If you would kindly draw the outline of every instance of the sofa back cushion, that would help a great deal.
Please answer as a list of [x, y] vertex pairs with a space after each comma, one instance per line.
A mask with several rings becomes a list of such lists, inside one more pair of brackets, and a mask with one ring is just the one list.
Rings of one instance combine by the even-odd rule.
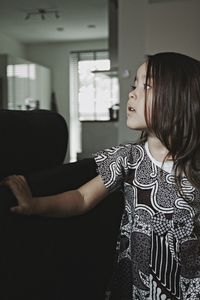
[[52, 167], [62, 163], [66, 154], [68, 139], [68, 132], [66, 122], [62, 116], [55, 112], [44, 110], [21, 111], [5, 110], [0, 110], [0, 134], [1, 138], [0, 155], [0, 178], [12, 174], [30, 173], [30, 172]]

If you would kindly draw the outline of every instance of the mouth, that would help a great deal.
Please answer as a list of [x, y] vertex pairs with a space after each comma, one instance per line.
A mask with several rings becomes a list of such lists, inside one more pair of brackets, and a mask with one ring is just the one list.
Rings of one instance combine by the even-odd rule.
[[128, 108], [128, 112], [135, 112], [135, 111], [134, 107], [129, 105]]

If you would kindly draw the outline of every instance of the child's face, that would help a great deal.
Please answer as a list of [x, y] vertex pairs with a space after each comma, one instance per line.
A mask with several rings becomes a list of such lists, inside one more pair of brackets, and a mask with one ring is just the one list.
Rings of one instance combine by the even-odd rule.
[[132, 129], [140, 130], [144, 130], [148, 127], [147, 126], [145, 118], [145, 92], [147, 96], [147, 107], [151, 105], [152, 99], [152, 88], [150, 85], [146, 85], [146, 74], [147, 64], [145, 63], [138, 68], [136, 77], [130, 93], [129, 92], [129, 97], [127, 105], [127, 126]]

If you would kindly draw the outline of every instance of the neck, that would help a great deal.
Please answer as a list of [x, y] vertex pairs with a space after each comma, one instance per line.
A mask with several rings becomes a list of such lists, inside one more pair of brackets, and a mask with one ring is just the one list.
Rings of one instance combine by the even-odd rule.
[[168, 149], [164, 146], [158, 138], [153, 135], [149, 134], [147, 139], [149, 150], [152, 156], [158, 161], [163, 162], [163, 161], [168, 153]]

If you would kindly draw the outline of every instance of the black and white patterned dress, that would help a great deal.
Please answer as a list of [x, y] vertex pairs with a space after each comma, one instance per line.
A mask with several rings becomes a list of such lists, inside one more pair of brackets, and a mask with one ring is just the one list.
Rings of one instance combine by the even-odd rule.
[[[108, 190], [112, 191], [123, 184], [125, 201], [125, 207], [121, 223], [119, 239], [117, 246], [117, 260], [115, 265], [111, 287], [111, 300], [133, 300], [137, 299], [162, 300], [177, 299], [188, 300], [195, 300], [200, 299], [200, 247], [196, 236], [194, 232], [193, 219], [195, 211], [183, 198], [176, 185], [173, 173], [161, 168], [151, 156], [146, 145], [125, 144], [98, 152], [95, 157], [99, 172]], [[191, 201], [196, 201], [200, 203], [200, 192], [193, 187], [184, 176], [181, 183], [183, 193]]]

